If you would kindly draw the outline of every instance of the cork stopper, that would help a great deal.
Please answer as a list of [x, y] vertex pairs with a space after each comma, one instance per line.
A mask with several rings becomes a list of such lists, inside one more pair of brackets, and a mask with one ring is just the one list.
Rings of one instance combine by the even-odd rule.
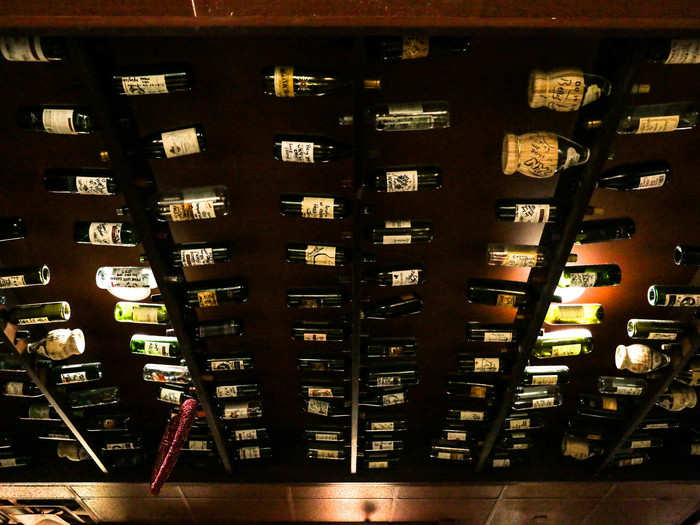
[[545, 72], [541, 70], [533, 70], [530, 74], [528, 88], [528, 103], [531, 108], [539, 108], [545, 106], [547, 100], [547, 96], [549, 84], [549, 75]]
[[105, 151], [101, 151], [99, 154], [99, 157], [102, 162], [109, 162], [110, 160], [109, 152]]
[[364, 88], [370, 90], [377, 90], [381, 89], [381, 79], [365, 79], [364, 82]]
[[509, 175], [514, 174], [517, 170], [519, 163], [519, 148], [518, 137], [514, 134], [508, 133], [504, 136], [502, 148], [502, 155], [501, 159], [502, 163], [502, 169], [504, 174]]

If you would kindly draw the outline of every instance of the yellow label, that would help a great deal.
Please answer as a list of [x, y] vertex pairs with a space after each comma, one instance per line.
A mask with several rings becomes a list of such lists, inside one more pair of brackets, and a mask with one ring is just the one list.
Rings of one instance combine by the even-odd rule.
[[613, 411], [617, 411], [618, 409], [617, 399], [613, 397], [603, 397], [602, 400], [602, 408], [605, 410]]
[[312, 265], [331, 266], [335, 266], [336, 251], [336, 247], [332, 246], [314, 245], [308, 245], [305, 252], [305, 256], [306, 264]]
[[402, 59], [414, 59], [428, 56], [429, 52], [429, 37], [425, 36], [419, 37], [404, 36], [402, 46]]
[[327, 339], [327, 334], [323, 333], [305, 333], [304, 336], [304, 341], [326, 341]]
[[591, 440], [602, 440], [602, 435], [600, 434], [588, 434], [586, 437], [586, 439]]
[[552, 357], [574, 356], [581, 354], [581, 346], [580, 342], [575, 344], [557, 345], [552, 346]]
[[487, 388], [484, 386], [476, 386], [472, 385], [470, 389], [470, 396], [474, 398], [485, 398], [486, 396]]
[[275, 95], [278, 97], [294, 97], [294, 66], [276, 66], [274, 72], [274, 83]]
[[331, 198], [304, 197], [302, 200], [301, 209], [301, 216], [305, 218], [309, 218], [334, 219], [334, 204], [335, 200]]
[[528, 418], [526, 419], [518, 419], [510, 420], [509, 423], [509, 428], [512, 430], [521, 429], [525, 429], [530, 428], [530, 419]]
[[498, 306], [515, 306], [516, 296], [509, 294], [498, 294], [496, 304]]
[[218, 302], [216, 294], [216, 291], [212, 290], [203, 291], [197, 292], [198, 303], [200, 307], [209, 307], [218, 306]]
[[674, 115], [672, 116], [664, 116], [640, 118], [637, 130], [636, 129], [635, 134], [667, 132], [673, 131], [678, 127], [680, 116], [678, 115]]

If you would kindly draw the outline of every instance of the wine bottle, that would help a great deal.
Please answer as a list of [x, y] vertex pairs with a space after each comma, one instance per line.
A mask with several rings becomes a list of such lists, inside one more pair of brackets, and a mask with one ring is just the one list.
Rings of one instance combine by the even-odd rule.
[[305, 308], [341, 308], [350, 300], [347, 293], [343, 289], [325, 288], [296, 288], [294, 289], [288, 289], [286, 293], [286, 303], [288, 307]]
[[605, 448], [599, 444], [593, 443], [589, 440], [569, 435], [564, 435], [562, 439], [562, 446], [561, 444], [562, 455], [566, 457], [570, 457], [577, 460], [585, 460], [597, 455], [601, 455], [605, 452]]
[[498, 448], [502, 448], [508, 451], [517, 451], [528, 450], [534, 447], [535, 443], [531, 437], [525, 432], [513, 432], [502, 436], [497, 443]]
[[348, 435], [348, 430], [346, 427], [339, 425], [327, 425], [315, 424], [311, 426], [307, 426], [304, 430], [304, 434], [307, 441], [320, 441], [341, 443], [345, 443]]
[[353, 151], [352, 147], [321, 136], [305, 135], [296, 135], [287, 134], [283, 135], [276, 135], [273, 140], [273, 155], [274, 159], [284, 162], [303, 163], [324, 163], [336, 160], [341, 160], [352, 156]]
[[516, 171], [526, 176], [537, 178], [545, 178], [550, 177], [568, 168], [584, 164], [588, 161], [590, 154], [589, 149], [568, 139], [550, 132], [543, 131], [517, 135], [509, 133], [505, 135], [502, 148], [502, 170], [505, 175], [513, 175]]
[[[180, 244], [175, 246], [170, 252], [170, 263], [173, 268], [185, 268], [197, 266], [209, 265], [231, 261], [233, 250], [232, 244], [228, 242], [209, 243], [205, 242], [195, 242], [197, 243]], [[142, 257], [141, 262], [145, 262]]]
[[650, 42], [647, 49], [646, 59], [650, 62], [654, 62], [668, 64], [696, 64], [700, 63], [700, 40], [696, 39], [655, 39]]
[[622, 449], [639, 449], [660, 448], [664, 446], [664, 440], [659, 437], [653, 436], [649, 434], [635, 433], [622, 445]]
[[0, 469], [20, 467], [24, 467], [29, 466], [32, 460], [30, 456], [22, 456], [17, 454], [13, 452], [6, 453], [0, 454]]
[[304, 195], [294, 194], [285, 194], [280, 196], [280, 207], [281, 215], [286, 216], [296, 216], [304, 218], [329, 219], [342, 219], [348, 216], [351, 211], [351, 203], [347, 199], [330, 196]]
[[[284, 98], [306, 96], [321, 96], [334, 93], [340, 90], [351, 88], [353, 83], [351, 78], [343, 78], [332, 72], [315, 70], [302, 67], [277, 65], [264, 68], [262, 72], [264, 94]], [[377, 79], [365, 79], [363, 85], [365, 89], [372, 90], [381, 89], [381, 81]]]
[[482, 438], [480, 432], [477, 439], [477, 434], [473, 429], [468, 429], [459, 425], [447, 425], [442, 428], [440, 440], [445, 441], [459, 441], [464, 442]]
[[700, 359], [695, 358], [691, 360], [686, 369], [680, 372], [676, 379], [679, 382], [686, 385], [695, 387], [696, 386], [700, 386]]
[[633, 191], [659, 188], [669, 183], [671, 179], [671, 166], [665, 161], [655, 161], [651, 162], [618, 166], [607, 171], [602, 174], [598, 181], [598, 187], [618, 191]]
[[553, 385], [521, 386], [517, 387], [512, 409], [516, 411], [555, 407], [560, 406], [563, 402], [563, 398], [558, 383]]
[[218, 186], [202, 186], [170, 191], [163, 193], [157, 198], [153, 208], [156, 218], [162, 221], [168, 221], [177, 222], [217, 218], [229, 215], [229, 198], [227, 186], [220, 185]]
[[33, 403], [29, 406], [28, 411], [28, 415], [27, 419], [32, 420], [37, 420], [62, 421], [53, 407], [47, 403], [41, 403]]
[[26, 226], [23, 217], [13, 216], [8, 217], [0, 217], [0, 242], [22, 239], [26, 237]]
[[457, 396], [476, 399], [485, 399], [488, 406], [492, 405], [495, 400], [495, 385], [477, 381], [471, 375], [457, 374], [452, 374], [448, 376], [446, 392], [449, 396]]
[[406, 244], [427, 243], [433, 241], [433, 229], [432, 222], [426, 221], [404, 220], [394, 220], [392, 221], [386, 221], [380, 225], [375, 225], [370, 228], [368, 232], [368, 238], [375, 244], [393, 245], [398, 244]]
[[[448, 101], [421, 101], [423, 102], [400, 103], [382, 104], [369, 109], [369, 119], [376, 131], [421, 131], [446, 128], [450, 127], [450, 110]], [[344, 126], [354, 124], [353, 115], [344, 115], [339, 118], [339, 125]]]
[[597, 417], [616, 418], [620, 418], [634, 406], [634, 402], [628, 398], [603, 395], [589, 394], [579, 394], [578, 405], [579, 414]]
[[204, 128], [200, 125], [193, 125], [195, 126], [157, 133], [146, 136], [141, 139], [141, 147], [143, 155], [151, 159], [167, 159], [204, 152], [207, 148], [207, 142]]
[[630, 218], [620, 218], [616, 219], [609, 219], [589, 221], [584, 221], [575, 239], [575, 244], [585, 244], [627, 239], [631, 238], [635, 232], [635, 222]]
[[33, 383], [26, 381], [8, 381], [3, 384], [2, 391], [3, 395], [13, 397], [37, 398], [43, 396], [43, 394], [39, 388]]
[[687, 328], [685, 324], [678, 321], [666, 320], [630, 319], [627, 325], [627, 332], [629, 337], [635, 339], [642, 339], [676, 341], [681, 337]]
[[487, 420], [487, 405], [481, 400], [467, 399], [448, 407], [445, 420], [451, 422], [456, 422], [475, 421], [479, 422]]
[[442, 169], [436, 166], [408, 166], [406, 167], [396, 167], [375, 169], [370, 172], [368, 179], [368, 184], [374, 191], [381, 192], [406, 192], [436, 190], [442, 188]]
[[185, 301], [188, 306], [197, 306], [202, 308], [219, 306], [228, 303], [235, 303], [246, 302], [248, 298], [248, 283], [246, 278], [226, 281], [208, 281], [195, 283], [185, 291]]
[[0, 372], [26, 373], [23, 362], [18, 354], [0, 354]]
[[39, 266], [32, 266], [8, 268], [0, 268], [0, 289], [4, 289], [26, 287], [38, 285], [45, 285], [49, 284], [50, 278], [50, 272], [49, 267], [45, 265]]
[[131, 247], [135, 246], [140, 242], [140, 238], [133, 225], [127, 222], [84, 222], [80, 221], [75, 223], [74, 228], [74, 242], [81, 244], [104, 245]]
[[200, 322], [194, 330], [194, 337], [199, 340], [204, 339], [219, 337], [242, 336], [244, 333], [243, 321], [236, 319], [233, 319], [225, 321]]
[[678, 245], [674, 248], [673, 258], [676, 265], [700, 265], [700, 246]]
[[266, 427], [252, 424], [246, 424], [248, 425], [237, 426], [231, 430], [231, 436], [235, 442], [246, 441], [250, 441], [265, 440], [269, 439], [269, 433]]
[[120, 301], [115, 305], [114, 314], [115, 321], [124, 322], [150, 324], [168, 324], [170, 319], [164, 304], [140, 303], [136, 303], [125, 301]]
[[559, 288], [579, 287], [586, 288], [590, 287], [613, 286], [620, 284], [621, 280], [621, 271], [619, 266], [614, 264], [606, 264], [602, 265], [594, 265], [572, 266], [565, 267], [560, 277], [558, 284]]
[[179, 343], [176, 337], [172, 337], [153, 335], [139, 334], [135, 334], [131, 337], [130, 344], [130, 351], [134, 354], [151, 356], [175, 358], [180, 357], [180, 350]]
[[397, 466], [400, 460], [398, 456], [389, 455], [389, 453], [382, 453], [378, 454], [376, 453], [370, 457], [361, 458], [360, 463], [360, 467], [364, 469], [373, 470], [393, 468]]
[[344, 342], [349, 336], [349, 329], [347, 325], [325, 321], [302, 321], [295, 324], [292, 329], [292, 339], [300, 341], [331, 342]]
[[378, 270], [364, 274], [362, 278], [363, 282], [371, 282], [380, 286], [413, 286], [425, 283], [425, 270], [422, 264], [407, 264], [405, 265], [396, 265], [389, 268]]
[[538, 337], [532, 351], [532, 356], [538, 358], [548, 358], [572, 356], [577, 356], [591, 353], [593, 349], [592, 335], [588, 329], [570, 329], [546, 333]]
[[[627, 108], [618, 125], [617, 134], [642, 134], [680, 131], [693, 129], [698, 125], [699, 115], [699, 110], [696, 104], [692, 102], [678, 102], [672, 103], [634, 106]], [[585, 125], [590, 129], [600, 127], [603, 121], [598, 120], [590, 120]]]
[[492, 468], [509, 468], [518, 463], [522, 463], [523, 459], [521, 456], [512, 455], [509, 451], [502, 452], [495, 452], [490, 460], [490, 464]]
[[272, 457], [272, 450], [270, 446], [256, 445], [252, 446], [234, 448], [231, 456], [234, 461], [243, 460], [268, 459]]
[[43, 181], [46, 190], [53, 193], [66, 194], [95, 195], [116, 195], [119, 191], [118, 186], [110, 170], [102, 169], [83, 168], [75, 169], [61, 169], [56, 168], [45, 170]]
[[92, 363], [84, 363], [72, 365], [67, 365], [55, 367], [52, 371], [55, 384], [60, 386], [71, 384], [92, 382], [102, 379], [102, 365], [99, 361]]
[[344, 447], [340, 448], [327, 443], [320, 442], [320, 443], [311, 442], [307, 445], [306, 456], [309, 459], [344, 461], [347, 457]]
[[506, 222], [545, 223], [556, 223], [560, 218], [559, 208], [555, 204], [553, 199], [500, 199], [496, 202], [495, 211], [496, 220]]
[[422, 298], [416, 293], [409, 293], [401, 296], [385, 298], [374, 302], [365, 306], [361, 309], [360, 315], [361, 319], [367, 319], [382, 320], [419, 314], [422, 312], [423, 302]]
[[68, 400], [70, 406], [74, 409], [88, 408], [106, 406], [118, 404], [120, 399], [119, 391], [119, 387], [106, 387], [94, 389], [77, 391], [69, 393]]
[[700, 286], [673, 286], [653, 285], [649, 287], [647, 296], [650, 305], [655, 306], [695, 307], [700, 305]]
[[680, 428], [680, 422], [676, 417], [658, 416], [647, 416], [642, 422], [637, 430], [643, 431], [654, 430], [676, 430]]
[[303, 400], [303, 409], [307, 414], [316, 415], [327, 417], [348, 417], [350, 414], [348, 407], [346, 407], [344, 402], [333, 402], [316, 398], [311, 398]]
[[461, 463], [471, 463], [473, 459], [470, 446], [465, 442], [459, 442], [443, 440], [434, 440], [431, 445], [430, 453], [429, 454], [429, 458]]
[[174, 65], [173, 66], [142, 68], [126, 68], [112, 74], [112, 85], [116, 94], [131, 96], [172, 93], [177, 92], [189, 92], [192, 88], [192, 72], [188, 66]]
[[517, 332], [514, 324], [485, 324], [474, 321], [468, 321], [466, 327], [466, 342], [491, 342], [506, 343], [513, 342], [517, 337]]
[[86, 428], [88, 432], [93, 432], [108, 433], [120, 431], [127, 431], [129, 428], [131, 418], [130, 414], [108, 413], [106, 414], [100, 414], [92, 416], [86, 421]]
[[406, 365], [397, 365], [365, 368], [362, 372], [361, 379], [364, 385], [370, 388], [387, 388], [413, 386], [419, 383], [418, 371], [414, 365], [404, 364]]
[[85, 339], [82, 330], [78, 329], [55, 329], [48, 332], [45, 338], [35, 341], [29, 343], [27, 351], [52, 360], [62, 360], [74, 355], [79, 355], [83, 353], [85, 349]]
[[490, 279], [470, 279], [466, 285], [467, 302], [495, 306], [500, 306], [517, 307], [524, 306], [528, 300], [528, 288], [525, 283], [510, 281]]
[[[523, 267], [540, 267], [545, 265], [547, 261], [544, 252], [540, 250], [539, 246], [531, 245], [490, 243], [487, 247], [487, 264], [494, 266]], [[568, 257], [568, 262], [576, 262], [577, 258], [576, 254], [570, 254]]]
[[341, 382], [334, 381], [334, 380], [315, 379], [313, 380], [302, 380], [301, 389], [301, 396], [304, 398], [320, 398], [328, 400], [343, 400], [345, 397], [346, 389], [346, 385]]
[[405, 431], [408, 429], [407, 420], [395, 417], [385, 417], [375, 416], [377, 417], [365, 418], [363, 428], [366, 433], [374, 433], [399, 432]]
[[550, 304], [544, 322], [550, 325], [581, 325], [600, 324], [604, 317], [604, 311], [602, 305], [598, 304]]
[[364, 358], [370, 359], [412, 358], [416, 356], [417, 348], [416, 338], [369, 338], [361, 341], [361, 352]]
[[18, 305], [13, 308], [10, 313], [10, 318], [13, 323], [21, 326], [25, 325], [51, 323], [69, 321], [71, 314], [71, 309], [69, 303], [64, 301], [52, 302], [22, 305]]
[[380, 389], [375, 392], [360, 393], [360, 398], [359, 402], [360, 406], [375, 407], [385, 407], [401, 405], [405, 404], [407, 401], [407, 392], [401, 387], [397, 388], [392, 388]]
[[32, 62], [44, 62], [64, 60], [67, 56], [67, 50], [64, 39], [58, 37], [42, 36], [8, 36], [0, 36], [0, 52], [7, 61]]
[[260, 385], [252, 383], [239, 383], [235, 384], [231, 383], [218, 383], [214, 386], [213, 391], [214, 397], [219, 399], [230, 398], [236, 398], [259, 397], [261, 394], [261, 389]]
[[179, 406], [186, 400], [192, 398], [192, 389], [189, 387], [168, 385], [159, 387], [157, 399], [162, 402]]
[[458, 367], [460, 372], [473, 373], [497, 373], [504, 372], [507, 368], [508, 364], [507, 360], [501, 357], [488, 355], [480, 356], [476, 356], [469, 354], [458, 354]]
[[96, 124], [93, 116], [90, 111], [85, 108], [77, 107], [51, 107], [31, 106], [21, 108], [17, 114], [17, 125], [22, 129], [53, 134], [89, 134], [96, 130]]
[[303, 354], [297, 358], [298, 369], [303, 372], [345, 372], [346, 368], [346, 359], [343, 357], [337, 357], [333, 355], [325, 355]]
[[521, 383], [524, 385], [538, 386], [543, 385], [561, 385], [569, 382], [569, 367], [565, 365], [552, 365], [550, 366], [526, 366], [521, 377]]
[[111, 436], [104, 440], [102, 447], [102, 451], [135, 450], [143, 449], [143, 436], [136, 434], [120, 434], [122, 435]]
[[612, 438], [616, 430], [615, 426], [611, 426], [606, 422], [602, 422], [598, 419], [576, 415], [569, 417], [567, 434], [590, 441], [594, 441], [598, 443], [608, 441]]
[[564, 112], [577, 111], [582, 107], [610, 94], [612, 90], [612, 84], [605, 78], [599, 75], [583, 73], [580, 68], [561, 68], [548, 71], [532, 70], [529, 77], [528, 94], [528, 103], [531, 108], [545, 107], [553, 111]]
[[470, 49], [471, 41], [469, 37], [434, 36], [418, 35], [404, 36], [391, 36], [379, 37], [371, 41], [372, 54], [386, 61], [414, 59], [426, 57], [455, 56], [466, 55]]
[[205, 370], [211, 372], [219, 372], [234, 371], [249, 370], [253, 368], [254, 364], [253, 356], [244, 354], [235, 354], [237, 355], [226, 357], [218, 357], [210, 358], [205, 361]]
[[364, 448], [365, 452], [386, 451], [400, 451], [404, 449], [404, 441], [392, 435], [381, 435], [383, 436], [371, 437], [366, 437], [364, 441]]
[[241, 401], [237, 400], [235, 401], [225, 401], [220, 404], [220, 417], [224, 420], [237, 420], [244, 419], [261, 418], [263, 414], [262, 403], [258, 400], [249, 400]]
[[177, 365], [168, 365], [157, 363], [147, 363], [143, 368], [142, 377], [144, 381], [153, 382], [157, 382], [175, 384], [189, 384], [191, 381], [191, 376], [187, 366]]
[[640, 396], [646, 391], [646, 382], [643, 378], [625, 377], [599, 376], [598, 381], [598, 392], [602, 394]]
[[323, 244], [289, 243], [286, 248], [286, 261], [292, 263], [299, 263], [318, 266], [342, 266], [346, 264], [350, 261], [350, 256], [343, 247]]
[[694, 408], [697, 403], [697, 394], [695, 389], [689, 386], [678, 384], [672, 384], [656, 401], [656, 405], [671, 412], [677, 412], [689, 408]]
[[615, 363], [617, 368], [621, 370], [628, 370], [634, 373], [641, 374], [652, 372], [670, 364], [670, 357], [666, 354], [660, 352], [642, 344], [634, 344], [629, 346], [621, 345], [617, 346], [615, 354]]
[[508, 432], [538, 429], [543, 427], [544, 425], [543, 421], [540, 415], [535, 413], [531, 414], [526, 412], [516, 413], [515, 412], [508, 415], [505, 419], [504, 426], [504, 430]]

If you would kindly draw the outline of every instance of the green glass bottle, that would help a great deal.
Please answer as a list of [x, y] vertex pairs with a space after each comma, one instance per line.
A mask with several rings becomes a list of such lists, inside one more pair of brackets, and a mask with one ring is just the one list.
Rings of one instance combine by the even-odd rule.
[[39, 266], [20, 267], [8, 268], [4, 268], [0, 269], [0, 289], [16, 288], [40, 285], [45, 285], [49, 284], [50, 278], [50, 274], [49, 267], [45, 265]]
[[131, 353], [135, 354], [152, 356], [176, 358], [180, 356], [180, 352], [179, 343], [176, 337], [141, 334], [134, 334], [131, 339], [130, 346]]
[[16, 324], [22, 326], [24, 325], [63, 322], [69, 320], [71, 315], [71, 309], [69, 303], [64, 301], [40, 303], [35, 304], [19, 305], [12, 309], [10, 316], [11, 320]]
[[135, 303], [126, 301], [122, 301], [115, 304], [114, 314], [115, 320], [119, 322], [125, 322], [149, 324], [168, 324], [169, 318], [165, 305], [148, 303]]
[[593, 345], [591, 332], [586, 329], [572, 329], [546, 333], [538, 338], [532, 351], [532, 356], [538, 358], [550, 358], [582, 355], [591, 353], [593, 349]]
[[621, 271], [619, 266], [614, 264], [605, 264], [601, 265], [593, 265], [571, 266], [565, 267], [561, 275], [558, 285], [559, 288], [580, 287], [584, 288], [591, 287], [614, 286], [620, 284], [621, 280]]
[[604, 311], [602, 305], [598, 304], [550, 304], [549, 308], [544, 321], [548, 325], [581, 325], [600, 324], [604, 317]]
[[646, 339], [672, 341], [677, 341], [687, 328], [685, 324], [678, 321], [668, 320], [630, 319], [627, 325], [627, 332], [629, 337], [635, 339]]
[[700, 286], [673, 286], [653, 285], [648, 288], [648, 300], [650, 305], [655, 306], [692, 307], [700, 306]]

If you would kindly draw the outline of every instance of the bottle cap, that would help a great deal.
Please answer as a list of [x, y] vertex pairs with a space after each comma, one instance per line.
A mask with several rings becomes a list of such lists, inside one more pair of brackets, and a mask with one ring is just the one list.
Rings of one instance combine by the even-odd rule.
[[339, 117], [339, 125], [342, 126], [346, 126], [353, 125], [354, 121], [353, 115], [344, 115]]
[[381, 84], [381, 79], [365, 79], [364, 82], [364, 88], [367, 89], [381, 89], [382, 85]]
[[106, 162], [105, 163], [110, 161], [110, 157], [109, 152], [105, 151], [101, 151], [99, 154], [99, 157], [102, 162]]
[[504, 136], [502, 148], [502, 169], [504, 174], [509, 175], [514, 174], [517, 170], [519, 163], [519, 148], [518, 137], [514, 134], [508, 133]]

